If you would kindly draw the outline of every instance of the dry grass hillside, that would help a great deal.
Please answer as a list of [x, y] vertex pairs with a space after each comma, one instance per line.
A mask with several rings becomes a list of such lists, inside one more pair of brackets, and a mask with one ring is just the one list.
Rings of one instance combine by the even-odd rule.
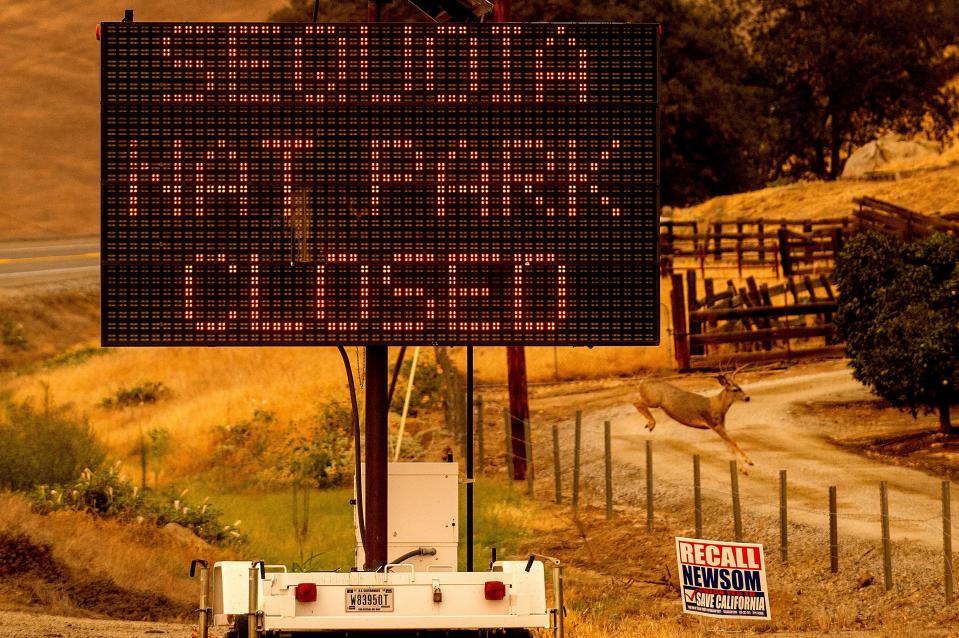
[[283, 4], [282, 0], [147, 0], [128, 4], [100, 0], [5, 0], [0, 5], [0, 114], [0, 191], [3, 195], [3, 205], [0, 209], [0, 239], [95, 234], [99, 228], [99, 50], [94, 28], [99, 21], [121, 20], [124, 7], [134, 6], [139, 21], [256, 21], [265, 19], [270, 12]]
[[904, 162], [883, 168], [883, 173], [893, 178], [898, 171], [899, 179], [878, 180], [860, 179], [842, 179], [832, 182], [806, 181], [749, 192], [717, 197], [692, 207], [674, 210], [671, 217], [678, 220], [727, 221], [739, 218], [794, 219], [799, 220], [848, 216], [853, 209], [852, 198], [868, 196], [886, 200], [916, 211], [929, 214], [959, 211], [959, 146], [953, 146], [940, 156], [915, 163]]

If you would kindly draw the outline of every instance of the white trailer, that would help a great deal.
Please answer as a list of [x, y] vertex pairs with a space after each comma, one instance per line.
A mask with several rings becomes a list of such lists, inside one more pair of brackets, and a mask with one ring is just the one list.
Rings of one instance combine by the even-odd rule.
[[356, 568], [349, 572], [289, 573], [285, 566], [264, 565], [261, 561], [221, 561], [212, 566], [213, 590], [209, 599], [209, 569], [201, 567], [200, 638], [206, 638], [207, 626], [229, 627], [229, 637], [252, 638], [264, 635], [291, 636], [305, 633], [344, 636], [403, 635], [526, 636], [531, 629], [552, 627], [562, 636], [562, 572], [558, 561], [541, 556], [553, 567], [554, 606], [547, 606], [544, 563], [532, 556], [521, 561], [499, 560], [492, 562], [488, 571], [461, 572], [456, 569], [458, 544], [458, 466], [454, 463], [392, 463], [388, 465], [389, 487], [388, 522], [390, 563], [376, 572], [362, 571], [364, 555], [357, 530]]

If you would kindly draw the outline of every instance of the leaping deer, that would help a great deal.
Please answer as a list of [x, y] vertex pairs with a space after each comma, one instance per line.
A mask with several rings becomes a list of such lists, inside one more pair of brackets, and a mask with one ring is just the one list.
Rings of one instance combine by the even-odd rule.
[[748, 465], [754, 465], [746, 454], [732, 439], [725, 430], [725, 417], [732, 404], [739, 400], [746, 402], [751, 400], [735, 382], [735, 376], [742, 368], [730, 374], [722, 373], [716, 377], [722, 387], [719, 393], [708, 397], [687, 391], [663, 381], [650, 379], [642, 382], [639, 386], [640, 401], [633, 403], [637, 410], [649, 420], [646, 426], [652, 432], [657, 422], [648, 408], [661, 408], [673, 419], [684, 425], [699, 429], [710, 429], [720, 436], [734, 454], [739, 453]]

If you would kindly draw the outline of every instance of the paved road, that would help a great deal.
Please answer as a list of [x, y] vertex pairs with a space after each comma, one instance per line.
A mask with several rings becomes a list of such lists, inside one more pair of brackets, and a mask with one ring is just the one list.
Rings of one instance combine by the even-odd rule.
[[95, 282], [99, 276], [100, 253], [99, 238], [95, 236], [57, 239], [0, 242], [0, 287], [10, 288], [62, 282]]

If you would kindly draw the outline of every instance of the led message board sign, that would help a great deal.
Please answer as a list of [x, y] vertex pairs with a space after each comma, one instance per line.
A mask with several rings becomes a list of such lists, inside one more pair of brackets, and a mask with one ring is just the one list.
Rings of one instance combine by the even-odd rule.
[[658, 242], [657, 25], [603, 24], [242, 24], [104, 23], [102, 27], [102, 342], [106, 345], [487, 344], [654, 344], [659, 339]]

